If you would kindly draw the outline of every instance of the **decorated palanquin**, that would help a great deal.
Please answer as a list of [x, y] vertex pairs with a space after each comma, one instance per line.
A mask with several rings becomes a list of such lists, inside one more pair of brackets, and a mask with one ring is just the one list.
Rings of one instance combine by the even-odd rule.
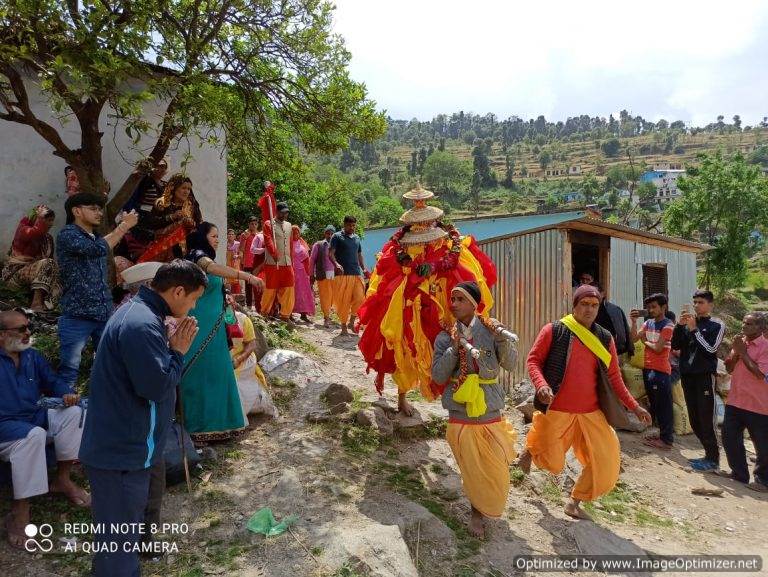
[[418, 186], [402, 196], [415, 204], [399, 218], [403, 225], [383, 247], [371, 277], [365, 300], [358, 311], [359, 323], [364, 329], [358, 345], [367, 363], [367, 370], [376, 372], [375, 385], [379, 394], [383, 392], [385, 375], [391, 374], [400, 394], [417, 388], [428, 401], [441, 395], [443, 387], [431, 381], [431, 367], [434, 341], [442, 329], [455, 321], [450, 310], [450, 293], [455, 284], [466, 281], [476, 281], [480, 287], [484, 308], [478, 313], [486, 316], [494, 303], [489, 288], [496, 283], [496, 267], [489, 257], [483, 253], [472, 236], [463, 236], [452, 226], [442, 223], [443, 210], [425, 203], [435, 194]]

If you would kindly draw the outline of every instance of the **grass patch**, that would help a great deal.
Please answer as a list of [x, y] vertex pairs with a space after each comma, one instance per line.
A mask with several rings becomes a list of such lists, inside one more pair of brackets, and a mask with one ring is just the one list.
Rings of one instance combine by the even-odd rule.
[[234, 501], [231, 496], [221, 489], [211, 488], [210, 487], [204, 489], [201, 495], [197, 497], [197, 500], [202, 503], [205, 508], [214, 510], [224, 508], [231, 507], [235, 505]]
[[289, 412], [291, 404], [298, 392], [298, 387], [294, 382], [278, 378], [270, 378], [269, 382], [270, 386], [270, 392], [274, 403], [280, 413], [285, 413]]
[[287, 349], [294, 350], [315, 355], [319, 355], [319, 349], [314, 345], [304, 340], [294, 331], [289, 330], [285, 324], [281, 322], [268, 322], [263, 317], [256, 315], [248, 315], [254, 325], [264, 336], [270, 348]]
[[525, 480], [526, 476], [525, 472], [517, 466], [510, 467], [510, 480], [512, 485], [516, 487], [522, 485]]
[[596, 508], [592, 502], [584, 504], [585, 509], [596, 518], [602, 518], [617, 522], [626, 522], [632, 515], [633, 507], [637, 499], [636, 495], [630, 490], [626, 483], [619, 481], [611, 492], [601, 497], [596, 501], [601, 505]]
[[355, 412], [369, 408], [371, 406], [371, 402], [366, 401], [362, 400], [365, 394], [362, 390], [357, 389], [352, 391], [353, 395], [353, 399], [350, 405], [350, 411]]
[[[231, 541], [211, 541], [204, 547], [195, 547], [190, 543], [185, 546], [186, 551], [180, 551], [178, 555], [174, 556], [174, 561], [172, 565], [168, 566], [164, 573], [168, 575], [176, 575], [180, 577], [203, 577], [210, 572], [206, 566], [211, 566], [219, 568], [223, 568], [229, 572], [239, 569], [238, 559], [250, 551], [253, 546], [243, 541]], [[156, 567], [148, 567], [146, 573], [150, 574], [158, 571], [151, 571]]]
[[424, 437], [434, 439], [441, 438], [445, 438], [447, 427], [447, 419], [432, 416], [430, 420], [424, 423]]
[[387, 472], [386, 481], [391, 488], [402, 495], [418, 503], [424, 507], [439, 519], [455, 533], [457, 544], [457, 559], [464, 559], [476, 555], [480, 548], [480, 541], [471, 536], [464, 522], [455, 517], [448, 509], [444, 503], [436, 498], [434, 493], [429, 491], [420, 475], [419, 471], [404, 465], [395, 466], [383, 463], [379, 467]]
[[367, 577], [369, 573], [360, 561], [347, 560], [340, 568], [330, 575], [330, 577]]
[[420, 390], [416, 389], [412, 389], [406, 393], [406, 399], [410, 401], [414, 401], [416, 402], [425, 400], [422, 394], [421, 394]]
[[693, 529], [688, 523], [679, 523], [670, 518], [662, 516], [652, 511], [644, 501], [639, 493], [633, 490], [625, 483], [620, 481], [612, 491], [598, 499], [599, 507], [595, 507], [595, 503], [585, 503], [584, 508], [597, 520], [602, 520], [614, 523], [626, 523], [641, 527], [652, 527], [666, 529], [671, 529], [679, 526], [682, 531], [688, 534], [693, 534]]
[[370, 455], [380, 448], [384, 440], [375, 428], [369, 427], [362, 427], [344, 423], [341, 428], [341, 440], [343, 448], [349, 453], [353, 455], [360, 455], [365, 456]]
[[548, 478], [541, 488], [541, 494], [545, 499], [554, 504], [559, 505], [563, 503], [563, 492], [559, 485], [552, 479]]

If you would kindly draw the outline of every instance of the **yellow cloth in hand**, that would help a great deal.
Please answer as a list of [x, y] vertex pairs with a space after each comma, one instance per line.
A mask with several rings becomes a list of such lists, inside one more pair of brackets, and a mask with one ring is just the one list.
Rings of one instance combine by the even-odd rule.
[[452, 398], [455, 402], [466, 405], [466, 410], [468, 417], [473, 418], [481, 416], [485, 414], [487, 410], [487, 406], [483, 388], [479, 385], [484, 384], [496, 384], [496, 379], [480, 379], [478, 374], [469, 374], [454, 393]]
[[601, 360], [606, 367], [610, 366], [611, 358], [611, 354], [605, 347], [597, 336], [577, 321], [571, 313], [560, 320], [564, 325], [575, 334], [578, 339], [592, 352]]

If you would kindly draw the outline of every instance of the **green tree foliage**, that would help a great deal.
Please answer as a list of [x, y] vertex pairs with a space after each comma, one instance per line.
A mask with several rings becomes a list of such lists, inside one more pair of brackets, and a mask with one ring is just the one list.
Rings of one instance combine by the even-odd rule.
[[602, 143], [601, 148], [606, 157], [612, 158], [618, 157], [620, 150], [621, 146], [620, 141], [616, 138], [612, 138]]
[[768, 145], [762, 145], [757, 148], [750, 154], [749, 161], [752, 164], [756, 164], [764, 166], [768, 166]]
[[[332, 26], [332, 3], [318, 0], [245, 0], [234, 2], [219, 0], [169, 0], [158, 4], [152, 0], [71, 1], [47, 0], [40, 2], [1, 2], [0, 7], [0, 119], [30, 126], [58, 155], [77, 170], [83, 190], [104, 192], [108, 187], [102, 167], [102, 146], [108, 107], [118, 126], [133, 139], [137, 152], [146, 152], [146, 158], [110, 201], [110, 211], [122, 205], [141, 177], [159, 161], [174, 142], [191, 133], [216, 143], [224, 136], [228, 144], [245, 143], [257, 149], [267, 145], [276, 132], [291, 131], [309, 151], [333, 152], [347, 145], [349, 137], [372, 141], [386, 130], [385, 120], [366, 95], [365, 86], [350, 79], [347, 68], [351, 56]], [[29, 88], [35, 86], [43, 91], [60, 118], [70, 120], [67, 132], [78, 130], [80, 139], [65, 138], [60, 127], [37, 116]], [[143, 103], [155, 100], [167, 103], [158, 122], [143, 115]]]
[[581, 180], [580, 190], [584, 196], [586, 205], [595, 203], [600, 192], [600, 185], [595, 176], [594, 175], [590, 175]]
[[704, 255], [703, 284], [708, 287], [712, 286], [721, 291], [731, 288], [742, 286], [746, 277], [749, 237], [752, 231], [765, 223], [768, 218], [768, 181], [761, 177], [759, 167], [748, 165], [740, 154], [727, 159], [719, 152], [701, 157], [701, 164], [695, 175], [678, 178], [678, 187], [682, 194], [681, 198], [669, 206], [664, 216], [666, 231], [687, 238], [697, 238], [715, 247]]
[[657, 192], [656, 186], [651, 182], [644, 182], [639, 184], [635, 192], [637, 196], [638, 202], [641, 207], [647, 209], [653, 208], [657, 206], [656, 196]]
[[429, 156], [425, 162], [423, 176], [426, 185], [447, 202], [456, 205], [462, 202], [470, 188], [472, 177], [472, 167], [469, 162], [460, 160], [451, 153], [438, 151]]
[[493, 188], [497, 186], [497, 179], [494, 172], [490, 169], [487, 146], [483, 142], [476, 144], [472, 151], [473, 161], [473, 172], [478, 174], [479, 178], [479, 186], [482, 188]]
[[549, 150], [543, 150], [539, 156], [539, 163], [542, 169], [546, 169], [550, 165], [552, 161], [552, 156]]
[[403, 212], [403, 208], [397, 200], [388, 196], [380, 196], [375, 199], [372, 205], [367, 211], [367, 217], [370, 226], [394, 226], [398, 224], [399, 219]]

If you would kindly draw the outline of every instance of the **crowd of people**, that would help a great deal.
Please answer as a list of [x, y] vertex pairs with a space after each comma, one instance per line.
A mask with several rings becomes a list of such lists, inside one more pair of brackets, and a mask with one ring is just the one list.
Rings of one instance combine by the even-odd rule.
[[[10, 545], [23, 548], [30, 516], [29, 498], [49, 492], [61, 493], [75, 505], [91, 508], [94, 522], [106, 527], [95, 540], [120, 545], [117, 552], [102, 550], [93, 557], [95, 576], [137, 575], [139, 564], [133, 545], [143, 537], [139, 531], [114, 532], [112, 523], [158, 523], [164, 485], [163, 445], [178, 409], [194, 442], [207, 443], [240, 436], [248, 424], [248, 414], [255, 410], [276, 414], [254, 355], [256, 347], [252, 320], [233, 305], [241, 297], [246, 310], [289, 324], [314, 322], [316, 289], [324, 327], [332, 328], [334, 310], [343, 336], [361, 329], [356, 317], [365, 297], [367, 272], [354, 216], [346, 216], [339, 231], [330, 223], [310, 248], [299, 227], [290, 223], [288, 204], [276, 201], [268, 219], [252, 216], [244, 233], [226, 231], [226, 264], [219, 263], [220, 228], [204, 220], [190, 178], [178, 173], [164, 181], [168, 163], [162, 160], [141, 182], [111, 227], [104, 227], [105, 196], [78, 191], [76, 172], [67, 170], [66, 223], [54, 241], [50, 233], [56, 213], [41, 205], [20, 220], [1, 279], [9, 286], [29, 288], [34, 312], [58, 306], [59, 365], [57, 371], [33, 346], [31, 316], [25, 308], [0, 312], [0, 459], [11, 463], [14, 502], [5, 524]], [[524, 472], [534, 465], [557, 474], [563, 469], [566, 452], [571, 448], [584, 467], [564, 511], [573, 518], [589, 518], [581, 505], [611, 491], [619, 476], [620, 452], [615, 420], [627, 415], [605, 404], [608, 397], [648, 425], [655, 419], [659, 433], [643, 439], [648, 446], [668, 452], [673, 446], [672, 385], [680, 377], [693, 430], [704, 450], [704, 457], [690, 460], [692, 469], [727, 475], [757, 491], [768, 491], [768, 345], [765, 315], [749, 313], [725, 363], [733, 375], [721, 440], [731, 472], [722, 473], [715, 421], [715, 372], [725, 325], [712, 317], [714, 297], [708, 290], [697, 291], [676, 320], [664, 294], [649, 295], [642, 310], [623, 311], [608, 300], [592, 274], [583, 273], [574, 287], [572, 314], [543, 326], [525, 362], [535, 391], [536, 412], [518, 463]], [[485, 517], [501, 516], [510, 487], [509, 466], [516, 457], [514, 430], [504, 417], [505, 392], [497, 380], [501, 367], [511, 371], [517, 359], [515, 345], [496, 320], [488, 318], [489, 286], [469, 280], [456, 283], [448, 290], [453, 325], [439, 325], [425, 370], [449, 413], [447, 440], [455, 456], [472, 509], [470, 531], [482, 537]], [[408, 251], [393, 240], [393, 259], [381, 258], [369, 294], [377, 297], [374, 282], [380, 287], [381, 314], [412, 302], [403, 296], [412, 275], [401, 278]], [[642, 346], [643, 374], [650, 414], [634, 399], [623, 382], [618, 360]], [[452, 229], [456, 244], [441, 262], [444, 269], [465, 261], [472, 271], [488, 265], [479, 250]], [[82, 355], [89, 341], [96, 352], [86, 401], [77, 391]], [[748, 430], [758, 455], [751, 482], [744, 445], [744, 430]], [[73, 482], [70, 471], [79, 459], [90, 482], [90, 493]], [[46, 446], [52, 442], [57, 463], [56, 479], [48, 483]], [[115, 269], [120, 290], [112, 290], [108, 276]], [[438, 269], [417, 267], [426, 276]], [[407, 234], [426, 234], [415, 226]]]
[[[31, 291], [30, 307], [0, 312], [0, 460], [10, 462], [14, 502], [5, 524], [10, 545], [22, 548], [26, 539], [24, 528], [30, 521], [29, 498], [49, 492], [61, 492], [76, 506], [91, 507], [95, 522], [158, 520], [164, 485], [163, 442], [178, 405], [186, 430], [198, 445], [239, 436], [247, 426], [249, 412], [276, 414], [255, 356], [256, 342], [252, 320], [236, 308], [243, 292], [245, 310], [289, 323], [311, 323], [315, 312], [314, 283], [318, 285], [325, 327], [332, 328], [331, 310], [336, 309], [345, 335], [354, 327], [354, 319], [363, 295], [365, 270], [355, 217], [347, 216], [339, 233], [329, 224], [322, 239], [309, 248], [299, 227], [288, 222], [288, 204], [276, 203], [273, 219], [250, 218], [246, 232], [226, 231], [226, 265], [216, 262], [220, 243], [219, 227], [204, 220], [189, 177], [178, 173], [164, 180], [169, 165], [164, 159], [142, 180], [110, 227], [105, 221], [106, 196], [80, 191], [76, 170], [66, 168], [65, 225], [54, 240], [50, 232], [57, 214], [48, 206], [39, 205], [19, 221], [1, 279], [6, 287]], [[33, 315], [52, 311], [58, 306], [59, 365], [56, 371], [33, 346]], [[93, 569], [97, 575], [132, 574], [130, 568], [137, 567], [135, 555], [111, 559], [97, 554]], [[87, 399], [77, 394], [82, 355], [90, 342], [95, 353]], [[90, 493], [74, 483], [69, 474], [78, 459], [83, 465], [90, 484]], [[55, 480], [48, 484], [46, 447], [52, 440], [58, 466]], [[114, 541], [126, 537], [113, 534], [99, 537]], [[109, 281], [112, 270], [117, 278], [113, 289]]]

